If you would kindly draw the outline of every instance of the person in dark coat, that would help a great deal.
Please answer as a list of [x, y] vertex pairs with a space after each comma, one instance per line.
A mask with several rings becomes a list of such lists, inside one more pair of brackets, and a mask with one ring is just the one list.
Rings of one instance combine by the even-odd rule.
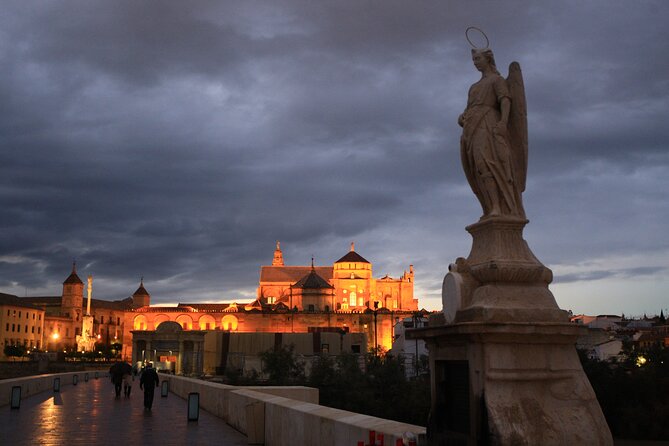
[[152, 405], [154, 397], [154, 392], [155, 388], [159, 386], [159, 378], [157, 373], [153, 367], [152, 363], [148, 363], [141, 375], [140, 382], [140, 389], [144, 389], [144, 404], [145, 410], [151, 410]]
[[121, 390], [123, 379], [123, 369], [119, 361], [110, 367], [109, 371], [111, 378], [111, 380], [115, 387], [115, 394], [117, 398], [120, 397]]

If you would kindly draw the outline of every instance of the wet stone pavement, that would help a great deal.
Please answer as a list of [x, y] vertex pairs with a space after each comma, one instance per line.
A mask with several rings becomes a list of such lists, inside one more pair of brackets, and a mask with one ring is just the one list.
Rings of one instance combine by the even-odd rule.
[[171, 393], [166, 398], [160, 396], [160, 388], [156, 389], [153, 406], [151, 412], [143, 411], [143, 393], [139, 388], [139, 382], [135, 379], [131, 397], [115, 398], [113, 385], [107, 377], [86, 381], [82, 380], [75, 386], [71, 385], [61, 386], [61, 393], [44, 392], [22, 400], [20, 409], [10, 409], [9, 405], [0, 407], [0, 445], [62, 445], [66, 446], [99, 445], [227, 445], [234, 446], [247, 444], [246, 437], [212, 414], [200, 409], [198, 421], [187, 422], [187, 401]]

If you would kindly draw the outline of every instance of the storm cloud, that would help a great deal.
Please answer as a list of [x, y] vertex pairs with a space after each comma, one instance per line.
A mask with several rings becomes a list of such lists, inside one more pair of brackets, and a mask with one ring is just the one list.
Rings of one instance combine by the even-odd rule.
[[[471, 240], [463, 227], [477, 220], [481, 211], [460, 167], [458, 114], [464, 109], [468, 86], [478, 80], [464, 35], [465, 27], [476, 24], [487, 32], [501, 72], [515, 59], [523, 67], [529, 115], [530, 157], [525, 207], [531, 221], [524, 234], [534, 252], [555, 274], [554, 294], [562, 307], [577, 312], [651, 314], [668, 307], [669, 221], [669, 44], [669, 9], [664, 2], [496, 2], [390, 1], [282, 2], [78, 1], [54, 2], [8, 1], [0, 18], [0, 291], [17, 294], [58, 294], [74, 257], [82, 274], [94, 274], [96, 298], [117, 299], [132, 294], [142, 275], [155, 303], [247, 300], [254, 295], [260, 265], [271, 263], [275, 240], [281, 240], [287, 264], [330, 264], [347, 252], [350, 240], [374, 264], [375, 274], [398, 276], [413, 263], [416, 269], [416, 292], [423, 308], [440, 309], [441, 281], [449, 263], [469, 252]], [[646, 300], [629, 299], [629, 288]]]

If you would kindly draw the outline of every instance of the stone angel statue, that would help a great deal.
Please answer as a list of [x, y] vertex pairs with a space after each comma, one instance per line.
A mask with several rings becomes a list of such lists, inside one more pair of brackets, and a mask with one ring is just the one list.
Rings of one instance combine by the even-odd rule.
[[482, 74], [481, 79], [469, 88], [467, 108], [459, 117], [458, 122], [463, 128], [461, 139], [461, 156], [465, 175], [474, 193], [482, 205], [483, 211], [482, 219], [494, 216], [508, 216], [526, 219], [521, 194], [525, 189], [528, 149], [526, 105], [522, 75], [519, 64], [515, 61], [509, 65], [509, 76], [505, 80], [497, 70], [492, 49], [472, 49], [472, 57], [474, 65]]

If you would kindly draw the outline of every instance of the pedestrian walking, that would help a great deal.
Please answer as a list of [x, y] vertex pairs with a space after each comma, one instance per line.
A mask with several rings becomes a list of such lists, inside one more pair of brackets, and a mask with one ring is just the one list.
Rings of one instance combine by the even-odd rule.
[[111, 380], [115, 387], [115, 395], [118, 399], [120, 397], [121, 389], [123, 381], [123, 368], [121, 363], [118, 362], [110, 367], [109, 371]]
[[142, 373], [140, 379], [140, 389], [144, 390], [144, 409], [150, 411], [153, 403], [154, 395], [155, 388], [159, 386], [159, 378], [157, 373], [153, 367], [153, 363], [148, 363], [145, 369]]
[[132, 377], [131, 373], [124, 373], [123, 378], [123, 384], [124, 396], [126, 397], [130, 397], [132, 386]]

